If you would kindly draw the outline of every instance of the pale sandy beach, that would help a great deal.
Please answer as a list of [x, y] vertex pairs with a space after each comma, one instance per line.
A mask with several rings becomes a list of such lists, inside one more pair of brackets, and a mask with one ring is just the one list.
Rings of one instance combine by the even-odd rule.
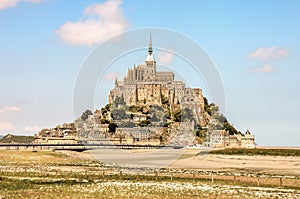
[[178, 159], [169, 167], [173, 168], [194, 169], [206, 170], [225, 171], [246, 171], [258, 173], [274, 174], [281, 175], [287, 175], [300, 176], [300, 157], [294, 157], [272, 156], [251, 156], [229, 155], [208, 155], [204, 156], [196, 156], [184, 159]]

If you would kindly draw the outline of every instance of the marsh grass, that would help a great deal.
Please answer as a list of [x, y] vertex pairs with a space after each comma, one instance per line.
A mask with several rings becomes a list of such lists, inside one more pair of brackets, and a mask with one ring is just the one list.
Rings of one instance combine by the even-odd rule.
[[242, 149], [229, 149], [213, 150], [208, 153], [211, 154], [230, 155], [245, 155], [252, 156], [256, 155], [267, 156], [300, 156], [300, 150], [294, 149], [253, 149], [246, 149], [240, 148]]

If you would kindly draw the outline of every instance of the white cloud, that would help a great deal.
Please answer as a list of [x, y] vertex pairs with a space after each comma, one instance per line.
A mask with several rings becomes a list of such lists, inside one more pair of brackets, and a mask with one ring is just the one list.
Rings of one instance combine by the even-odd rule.
[[16, 113], [17, 113], [21, 111], [22, 110], [18, 107], [14, 106], [9, 106], [11, 107], [6, 107], [2, 109], [0, 109], [0, 114]]
[[3, 10], [9, 7], [12, 7], [16, 6], [17, 3], [22, 2], [27, 2], [38, 3], [44, 0], [1, 0], [0, 3], [0, 10]]
[[16, 130], [17, 129], [13, 126], [14, 125], [9, 122], [0, 122], [0, 133], [7, 133], [7, 132]]
[[159, 51], [157, 55], [159, 63], [163, 65], [167, 65], [171, 63], [172, 62], [174, 57], [174, 53], [172, 52], [165, 52]]
[[274, 72], [274, 69], [268, 64], [263, 65], [265, 66], [254, 68], [252, 71], [252, 72], [257, 73], [269, 73]]
[[80, 20], [76, 22], [67, 22], [54, 32], [58, 34], [63, 41], [69, 44], [76, 45], [93, 45], [103, 41], [109, 38], [113, 35], [122, 32], [129, 27], [129, 23], [126, 19], [121, 8], [122, 0], [108, 0], [107, 2], [101, 3], [91, 5], [85, 8], [84, 13], [85, 15], [91, 17], [85, 20]]
[[259, 48], [255, 51], [249, 54], [249, 58], [254, 59], [271, 60], [277, 59], [285, 57], [289, 56], [288, 55], [288, 51], [287, 49], [276, 46], [272, 46], [274, 47], [265, 48], [267, 47], [261, 47]]
[[121, 77], [121, 75], [116, 72], [110, 72], [106, 74], [103, 79], [107, 81], [115, 80], [116, 78], [120, 79]]
[[42, 129], [40, 127], [36, 126], [29, 126], [24, 128], [24, 132], [29, 133], [36, 133], [40, 131]]
[[14, 120], [14, 118], [16, 118], [21, 111], [22, 110], [18, 107], [14, 106], [11, 106], [7, 107], [0, 109], [0, 122], [6, 122], [10, 121], [9, 122]]

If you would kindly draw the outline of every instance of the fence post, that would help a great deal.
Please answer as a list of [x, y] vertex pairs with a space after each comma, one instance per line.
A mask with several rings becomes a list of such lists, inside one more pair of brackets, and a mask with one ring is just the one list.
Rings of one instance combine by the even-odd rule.
[[281, 176], [280, 181], [280, 186], [283, 186], [283, 178]]
[[236, 175], [234, 175], [234, 184], [236, 184]]
[[213, 184], [214, 180], [214, 177], [212, 172], [211, 177], [211, 181]]
[[171, 173], [171, 182], [173, 179], [173, 173]]
[[158, 179], [158, 171], [156, 171], [156, 182]]
[[258, 175], [257, 182], [258, 188], [260, 185], [260, 177]]

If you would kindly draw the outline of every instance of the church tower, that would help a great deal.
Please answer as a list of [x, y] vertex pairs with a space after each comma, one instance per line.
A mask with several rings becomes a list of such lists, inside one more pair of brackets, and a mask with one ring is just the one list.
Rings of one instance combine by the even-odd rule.
[[153, 52], [152, 41], [152, 36], [150, 32], [150, 40], [148, 50], [148, 54], [145, 61], [146, 65], [145, 76], [145, 80], [147, 81], [151, 81], [155, 80], [156, 72], [156, 62], [154, 58]]

